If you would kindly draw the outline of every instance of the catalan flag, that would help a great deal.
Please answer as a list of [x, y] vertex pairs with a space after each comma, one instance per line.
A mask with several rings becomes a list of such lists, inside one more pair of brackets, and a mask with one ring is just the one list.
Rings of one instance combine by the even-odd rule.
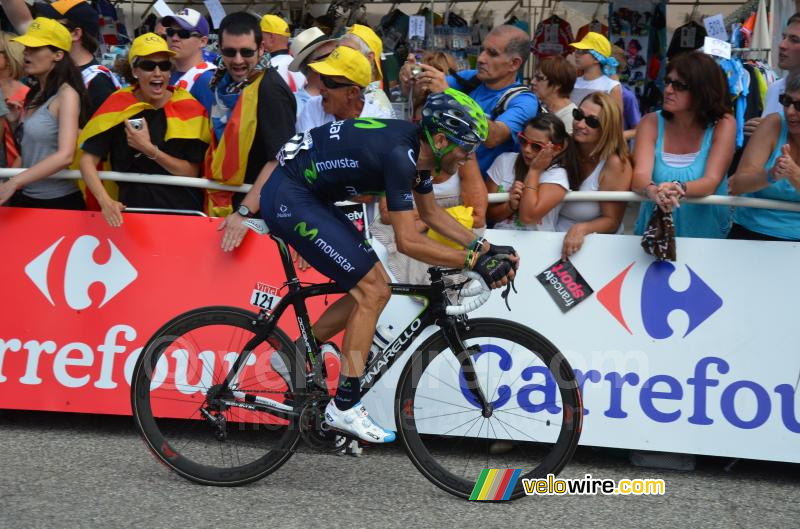
[[[205, 171], [207, 177], [220, 183], [235, 186], [241, 185], [244, 181], [250, 151], [255, 137], [257, 125], [257, 112], [259, 88], [263, 76], [263, 72], [243, 89], [230, 114], [221, 137], [214, 138], [206, 158]], [[207, 213], [212, 216], [226, 216], [232, 212], [232, 192], [207, 190]]]
[[481, 473], [479, 478], [474, 488], [469, 500], [474, 501], [494, 501], [509, 500], [521, 473], [521, 469], [484, 469]]

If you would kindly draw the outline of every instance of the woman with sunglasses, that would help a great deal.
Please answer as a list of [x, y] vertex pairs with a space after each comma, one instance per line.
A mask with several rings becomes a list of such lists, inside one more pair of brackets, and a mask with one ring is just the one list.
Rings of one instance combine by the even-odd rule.
[[78, 210], [85, 209], [84, 199], [75, 181], [47, 178], [68, 167], [73, 160], [79, 127], [88, 105], [88, 99], [81, 75], [69, 54], [73, 42], [67, 28], [52, 19], [38, 18], [31, 22], [25, 34], [13, 40], [25, 46], [23, 67], [25, 74], [37, 82], [25, 98], [22, 122], [17, 131], [21, 157], [17, 159], [17, 167], [28, 168], [0, 185], [0, 206], [8, 201], [11, 206]]
[[546, 57], [540, 62], [538, 71], [533, 75], [532, 89], [539, 99], [542, 106], [546, 111], [555, 115], [562, 121], [568, 134], [572, 134], [572, 125], [573, 121], [572, 112], [577, 106], [570, 98], [576, 79], [576, 68], [561, 56]]
[[509, 202], [490, 205], [486, 216], [493, 222], [496, 229], [555, 231], [556, 221], [562, 206], [561, 202], [570, 188], [577, 188], [579, 176], [574, 142], [567, 133], [563, 122], [554, 114], [541, 114], [528, 122], [518, 137], [521, 153], [503, 153], [495, 160], [489, 170], [489, 179], [486, 185], [489, 193], [509, 192]]
[[[763, 119], [750, 139], [746, 146], [736, 173], [730, 178], [730, 193], [741, 194], [749, 197], [800, 202], [800, 122], [800, 74], [794, 73], [787, 76], [785, 93], [781, 95], [779, 101], [783, 108], [783, 113], [773, 113]], [[796, 212], [757, 208], [740, 208], [735, 209], [733, 226], [727, 238], [734, 239], [800, 241], [800, 213]]]
[[200, 166], [210, 141], [209, 123], [204, 107], [184, 89], [168, 86], [173, 54], [163, 39], [154, 33], [148, 33], [135, 38], [128, 56], [136, 84], [113, 93], [87, 124], [80, 136], [79, 143], [83, 153], [80, 162], [81, 174], [87, 186], [98, 200], [104, 218], [109, 225], [116, 227], [122, 224], [122, 211], [127, 207], [193, 210], [203, 211], [203, 196], [199, 189], [138, 183], [119, 182], [119, 202], [109, 195], [99, 178], [97, 168], [99, 162], [108, 156], [112, 171], [160, 175], [200, 176]]
[[[631, 185], [632, 173], [630, 158], [623, 135], [623, 124], [622, 110], [611, 95], [601, 92], [596, 92], [587, 96], [573, 112], [573, 140], [576, 146], [579, 177], [577, 186], [571, 186], [571, 190], [586, 191], [628, 191]], [[566, 232], [562, 248], [562, 258], [568, 258], [580, 250], [586, 236], [593, 233], [621, 233], [623, 229], [622, 223], [626, 204], [622, 202], [568, 202], [561, 207], [554, 231]]]
[[644, 116], [637, 129], [634, 156], [635, 163], [633, 189], [650, 200], [642, 203], [634, 231], [641, 236], [647, 225], [655, 205], [665, 212], [672, 212], [676, 237], [726, 238], [730, 225], [730, 212], [728, 207], [680, 203], [682, 197], [701, 197], [713, 194], [726, 195], [726, 172], [731, 163], [734, 151], [736, 124], [731, 109], [727, 82], [722, 70], [710, 56], [699, 52], [689, 52], [677, 56], [668, 64], [665, 82], [663, 110]]

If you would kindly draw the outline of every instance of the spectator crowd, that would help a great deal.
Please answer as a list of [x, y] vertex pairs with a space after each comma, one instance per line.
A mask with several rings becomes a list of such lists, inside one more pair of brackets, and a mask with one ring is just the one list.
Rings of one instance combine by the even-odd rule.
[[[289, 25], [275, 14], [259, 18], [245, 11], [227, 14], [217, 29], [219, 61], [208, 60], [209, 22], [191, 7], [160, 20], [153, 32], [141, 34], [132, 42], [124, 66], [116, 73], [98, 63], [99, 36], [98, 13], [84, 0], [35, 4], [32, 11], [23, 0], [0, 0], [17, 34], [0, 34], [0, 164], [24, 170], [0, 183], [0, 204], [20, 207], [99, 210], [111, 226], [120, 226], [126, 207], [200, 211], [222, 218], [227, 241], [242, 239], [244, 218], [257, 212], [242, 204], [257, 204], [260, 191], [281, 147], [294, 135], [333, 121], [355, 118], [398, 119], [388, 97], [381, 64], [382, 40], [371, 28], [357, 23], [335, 38], [312, 26], [291, 38]], [[454, 88], [471, 96], [488, 116], [488, 138], [455, 174], [434, 174], [434, 190], [438, 201], [477, 233], [486, 228], [564, 232], [562, 257], [574, 255], [591, 233], [622, 233], [626, 203], [601, 201], [562, 202], [568, 191], [633, 191], [645, 197], [633, 230], [645, 234], [655, 214], [668, 216], [677, 236], [800, 241], [800, 212], [685, 203], [684, 198], [732, 194], [800, 203], [800, 12], [788, 19], [780, 46], [779, 67], [788, 73], [769, 89], [763, 117], [745, 122], [746, 145], [737, 153], [735, 119], [726, 74], [711, 56], [693, 50], [671, 58], [667, 66], [661, 110], [641, 116], [634, 94], [619, 82], [616, 69], [625, 54], [599, 33], [590, 32], [572, 46], [574, 57], [550, 56], [536, 63], [530, 86], [519, 82], [531, 55], [531, 37], [517, 26], [497, 26], [484, 38], [475, 69], [456, 71], [454, 59], [441, 51], [409, 56], [398, 75], [415, 122], [428, 95]], [[228, 185], [254, 184], [248, 195], [176, 186], [100, 181], [101, 170], [205, 178]], [[392, 238], [384, 203], [364, 197], [380, 238], [391, 249]], [[393, 273], [406, 281], [419, 279], [421, 269], [403, 258], [390, 263]], [[82, 181], [47, 178], [66, 168], [80, 169]], [[487, 195], [496, 192], [509, 193], [507, 202], [488, 204]]]

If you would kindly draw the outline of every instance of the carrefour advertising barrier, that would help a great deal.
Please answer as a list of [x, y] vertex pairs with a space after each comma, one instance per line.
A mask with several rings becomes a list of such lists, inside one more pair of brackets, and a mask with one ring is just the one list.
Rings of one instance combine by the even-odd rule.
[[[659, 264], [641, 250], [637, 236], [592, 235], [571, 262], [588, 287], [584, 298], [566, 310], [545, 288], [579, 297], [566, 268], [551, 267], [559, 258], [562, 234], [489, 230], [490, 241], [516, 246], [523, 262], [509, 310], [497, 294], [473, 316], [508, 317], [539, 330], [564, 352], [580, 379], [586, 411], [581, 444], [800, 462], [800, 399], [797, 394], [800, 372], [796, 300], [800, 297], [800, 283], [794, 279], [800, 266], [800, 249], [793, 243], [678, 239], [678, 262]], [[250, 235], [236, 252], [227, 255], [219, 250], [218, 220], [128, 214], [121, 229], [108, 228], [99, 214], [0, 208], [0, 243], [5, 250], [1, 264], [3, 302], [0, 306], [0, 408], [129, 414], [129, 381], [134, 361], [147, 337], [172, 316], [198, 306], [221, 304], [248, 307], [256, 284], [280, 285], [283, 279], [276, 247], [269, 238]], [[394, 386], [402, 360], [371, 390], [366, 402], [378, 419], [390, 424]], [[419, 311], [411, 299], [393, 299], [381, 320], [403, 328]], [[541, 383], [528, 393], [529, 401], [549, 402], [553, 388]], [[522, 413], [557, 414], [557, 410], [510, 401]], [[281, 320], [290, 336], [298, 335], [291, 313]], [[525, 366], [498, 362], [512, 379]], [[324, 309], [322, 297], [309, 301], [312, 318]], [[307, 281], [322, 280], [314, 271], [300, 276]]]

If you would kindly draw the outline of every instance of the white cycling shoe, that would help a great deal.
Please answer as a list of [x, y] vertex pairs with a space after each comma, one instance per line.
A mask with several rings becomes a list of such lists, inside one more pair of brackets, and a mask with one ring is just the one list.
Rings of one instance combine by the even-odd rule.
[[358, 438], [371, 443], [386, 443], [393, 442], [396, 437], [396, 433], [382, 428], [372, 420], [363, 404], [359, 402], [349, 409], [343, 411], [338, 409], [332, 399], [328, 404], [325, 410], [325, 418], [328, 425], [332, 428], [352, 435]]

